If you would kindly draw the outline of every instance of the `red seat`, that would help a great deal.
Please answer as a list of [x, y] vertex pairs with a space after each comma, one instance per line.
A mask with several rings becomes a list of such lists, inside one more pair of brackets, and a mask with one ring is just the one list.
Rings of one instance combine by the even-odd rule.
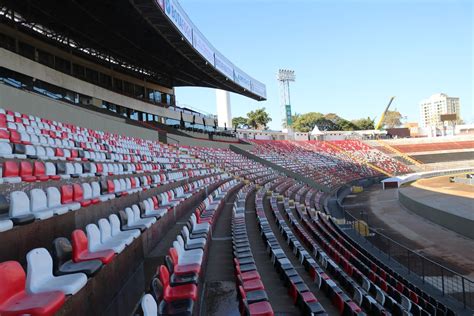
[[22, 179], [22, 181], [29, 182], [34, 182], [38, 179], [34, 176], [33, 175], [33, 169], [31, 163], [27, 161], [21, 161], [20, 164], [20, 176]]
[[64, 157], [64, 152], [62, 148], [55, 148], [55, 156], [58, 157]]
[[9, 131], [4, 129], [0, 129], [0, 140], [4, 141], [2, 142], [9, 141], [10, 141], [10, 135]]
[[332, 301], [333, 305], [338, 309], [340, 313], [342, 313], [344, 309], [344, 301], [342, 297], [339, 294], [335, 293], [333, 298]]
[[33, 175], [40, 181], [46, 181], [50, 179], [51, 178], [47, 175], [46, 175], [44, 162], [36, 161], [33, 164], [33, 170], [34, 168]]
[[275, 315], [270, 304], [268, 301], [264, 301], [255, 303], [248, 305], [248, 309], [250, 316], [271, 316]]
[[5, 161], [3, 164], [3, 176], [4, 178], [9, 177], [19, 177], [20, 170], [19, 169], [19, 164], [15, 161]]
[[79, 262], [93, 260], [101, 260], [104, 265], [112, 261], [115, 255], [114, 250], [108, 250], [93, 252], [89, 252], [88, 247], [88, 240], [86, 234], [81, 230], [78, 229], [73, 231], [72, 236], [73, 260], [75, 262]]
[[21, 143], [21, 136], [18, 131], [14, 130], [10, 130], [10, 142], [15, 143]]
[[92, 201], [90, 200], [84, 200], [83, 195], [83, 190], [81, 185], [79, 184], [73, 184], [73, 198], [75, 202], [79, 202], [81, 205], [81, 207], [86, 207], [90, 205], [91, 205]]
[[26, 277], [24, 270], [18, 262], [14, 261], [7, 261], [0, 263], [0, 315], [4, 316], [19, 315], [26, 315], [45, 316], [54, 315], [64, 303], [65, 299], [65, 294], [59, 291], [55, 291], [32, 294], [27, 293], [25, 289]]
[[168, 269], [165, 265], [161, 265], [159, 269], [159, 278], [162, 283], [163, 287], [163, 298], [166, 302], [170, 302], [178, 300], [187, 299], [191, 299], [196, 302], [197, 298], [197, 286], [194, 284], [188, 284], [171, 287], [169, 280], [170, 277]]
[[260, 276], [257, 270], [249, 271], [245, 272], [241, 272], [240, 267], [238, 263], [238, 261], [235, 262], [237, 262], [235, 268], [237, 273], [244, 282], [256, 279], [260, 279]]
[[245, 292], [248, 292], [258, 290], [264, 290], [264, 286], [261, 280], [259, 279], [251, 279], [253, 280], [244, 281], [240, 282], [242, 283], [242, 286]]
[[73, 186], [71, 185], [64, 185], [60, 187], [61, 195], [61, 203], [64, 204], [69, 204], [74, 202], [73, 199], [73, 192], [74, 194]]
[[201, 270], [201, 265], [197, 264], [182, 265], [178, 265], [178, 255], [176, 249], [172, 247], [169, 251], [169, 254], [173, 262], [173, 273], [178, 276], [178, 275], [197, 274], [199, 275]]
[[106, 193], [110, 194], [114, 194], [115, 192], [115, 186], [113, 181], [111, 180], [107, 180], [107, 188], [108, 192]]

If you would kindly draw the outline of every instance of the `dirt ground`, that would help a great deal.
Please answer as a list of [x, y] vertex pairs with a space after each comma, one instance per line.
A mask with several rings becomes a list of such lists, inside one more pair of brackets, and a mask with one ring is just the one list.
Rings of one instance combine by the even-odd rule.
[[366, 220], [371, 227], [377, 229], [384, 234], [403, 245], [467, 277], [474, 281], [474, 241], [429, 221], [411, 212], [399, 204], [397, 197], [397, 189], [383, 190], [381, 185], [374, 185], [362, 193], [355, 195], [350, 195], [345, 202], [345, 207], [353, 216]]

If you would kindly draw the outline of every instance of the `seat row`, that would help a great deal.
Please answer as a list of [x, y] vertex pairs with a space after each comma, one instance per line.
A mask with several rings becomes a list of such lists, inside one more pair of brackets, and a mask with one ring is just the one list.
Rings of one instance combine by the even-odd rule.
[[188, 221], [176, 238], [165, 259], [165, 264], [159, 266], [151, 284], [151, 294], [146, 294], [142, 297], [140, 305], [144, 316], [169, 315], [192, 315], [195, 303], [198, 298], [199, 278], [202, 272], [211, 234], [211, 228], [223, 204], [224, 198], [233, 187], [238, 184], [238, 180], [230, 180], [221, 185], [205, 199], [210, 203], [201, 203], [191, 215]]
[[[294, 304], [298, 306], [303, 315], [327, 315], [325, 310], [311, 291], [298, 272], [286, 255], [274, 233], [266, 216], [264, 211], [263, 200], [270, 187], [274, 186], [284, 179], [279, 179], [279, 181], [269, 182], [258, 191], [255, 197], [256, 211], [257, 220], [262, 238], [266, 245], [275, 269], [279, 273], [285, 284], [289, 289], [289, 294], [292, 299]], [[300, 255], [302, 259], [304, 266], [307, 266], [314, 262], [307, 252], [302, 249]], [[296, 246], [296, 242], [291, 246]]]
[[[23, 191], [11, 191], [9, 198], [9, 203], [4, 195], [0, 195], [0, 232], [11, 229], [15, 225], [22, 225], [31, 223], [37, 219], [44, 220], [56, 215], [61, 215], [75, 210], [119, 197], [155, 187], [162, 183], [159, 175], [150, 176], [134, 177], [110, 180], [103, 180], [99, 182], [67, 184], [59, 187], [49, 187], [44, 190], [40, 188], [35, 188], [29, 191], [29, 195]], [[170, 203], [174, 203], [175, 195], [181, 195], [186, 196], [184, 190], [189, 187], [189, 184], [161, 193], [157, 199], [162, 206], [169, 206]], [[209, 170], [195, 170], [190, 172], [192, 176], [201, 176], [211, 174]]]
[[234, 203], [232, 217], [232, 226], [231, 224], [234, 261], [234, 265], [236, 284], [238, 290], [239, 306], [240, 314], [251, 316], [255, 315], [264, 316], [273, 316], [274, 313], [258, 271], [252, 253], [246, 227], [245, 218], [245, 202], [247, 198], [247, 194], [251, 191], [255, 189], [254, 185], [248, 184], [240, 190]]

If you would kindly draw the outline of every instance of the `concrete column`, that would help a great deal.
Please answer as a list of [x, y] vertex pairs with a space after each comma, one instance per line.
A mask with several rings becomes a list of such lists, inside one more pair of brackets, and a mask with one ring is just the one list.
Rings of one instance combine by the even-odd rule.
[[224, 127], [225, 123], [228, 129], [232, 129], [232, 116], [231, 111], [230, 94], [228, 91], [216, 89], [216, 101], [218, 121], [218, 126], [220, 127]]

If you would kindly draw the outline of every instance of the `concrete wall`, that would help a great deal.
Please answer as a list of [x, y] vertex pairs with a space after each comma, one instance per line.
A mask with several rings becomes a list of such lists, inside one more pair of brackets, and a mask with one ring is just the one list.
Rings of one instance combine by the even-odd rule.
[[157, 132], [152, 130], [132, 125], [126, 123], [125, 119], [123, 119], [89, 110], [67, 103], [51, 99], [51, 98], [15, 88], [0, 83], [0, 107], [44, 118], [77, 125], [83, 127], [126, 135], [129, 136], [153, 140], [157, 140], [158, 136]]
[[454, 214], [446, 212], [442, 210], [425, 204], [417, 201], [408, 196], [404, 194], [403, 190], [398, 190], [398, 196], [399, 200], [402, 205], [418, 215], [446, 228], [469, 238], [474, 239], [474, 221], [466, 218], [458, 216]]

